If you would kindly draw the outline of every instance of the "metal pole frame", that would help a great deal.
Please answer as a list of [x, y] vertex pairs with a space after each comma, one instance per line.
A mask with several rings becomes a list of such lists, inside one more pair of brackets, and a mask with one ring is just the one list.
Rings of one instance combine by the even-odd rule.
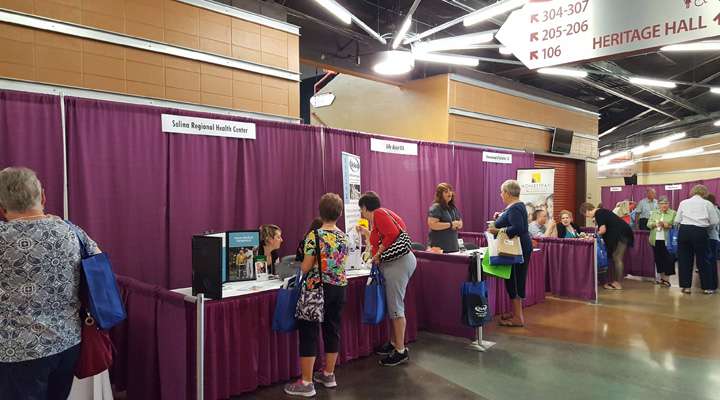
[[[487, 341], [483, 339], [483, 327], [479, 326], [476, 330], [477, 339], [468, 346], [472, 349], [477, 351], [484, 352], [488, 350], [497, 343], [491, 341]], [[477, 273], [478, 279], [482, 279], [482, 258], [478, 256], [476, 259]]]

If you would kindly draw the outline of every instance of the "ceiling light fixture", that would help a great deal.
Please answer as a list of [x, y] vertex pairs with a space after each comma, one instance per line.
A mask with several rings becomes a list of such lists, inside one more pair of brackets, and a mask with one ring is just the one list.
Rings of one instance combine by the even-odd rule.
[[615, 169], [622, 168], [634, 165], [636, 161], [632, 160], [627, 161], [613, 164], [598, 165], [598, 171], [602, 171]]
[[661, 47], [660, 51], [671, 52], [681, 52], [704, 51], [716, 51], [720, 50], [720, 41], [703, 41], [699, 42], [672, 45]]
[[504, 0], [475, 11], [464, 17], [463, 21], [463, 25], [467, 27], [481, 22], [524, 6], [529, 0]]
[[695, 148], [676, 152], [665, 154], [660, 158], [664, 159], [667, 159], [687, 157], [697, 155], [704, 153], [704, 148], [702, 147], [697, 147], [699, 148]]
[[352, 14], [343, 7], [338, 4], [333, 0], [315, 0], [316, 2], [347, 25], [351, 24], [352, 20]]
[[652, 141], [649, 146], [657, 145], [668, 142], [668, 144], [673, 142], [684, 138], [687, 136], [686, 132], [682, 132], [674, 134]]
[[599, 153], [600, 156], [605, 156], [611, 154], [612, 150], [610, 149], [606, 149], [608, 150], [604, 150]]
[[499, 50], [500, 54], [507, 55], [513, 55], [513, 54], [512, 50], [507, 47], [503, 47], [505, 46], [499, 48]]
[[467, 56], [450, 54], [434, 53], [417, 52], [413, 54], [415, 59], [421, 61], [441, 63], [474, 67], [479, 65], [479, 59], [475, 57], [471, 57]]
[[628, 82], [638, 85], [647, 86], [651, 86], [667, 88], [674, 88], [677, 86], [674, 82], [637, 77], [631, 77]]
[[720, 94], [720, 87], [714, 87], [710, 89], [710, 92], [716, 94]]
[[414, 0], [414, 1], [409, 10], [401, 27], [395, 36], [392, 45], [393, 50], [398, 48], [405, 37], [411, 25], [412, 21], [412, 16], [417, 8], [421, 0]]
[[630, 150], [635, 156], [640, 155], [667, 147], [675, 141], [686, 137], [686, 132], [681, 132], [679, 133], [673, 134], [663, 138], [657, 139], [651, 142], [647, 145], [642, 145], [636, 147]]
[[384, 75], [401, 75], [410, 72], [414, 66], [414, 59], [412, 53], [405, 51], [394, 50], [392, 51], [388, 51], [377, 53], [381, 60], [373, 66], [373, 70], [379, 74]]
[[560, 76], [573, 77], [580, 78], [584, 78], [588, 76], [588, 72], [582, 70], [566, 68], [541, 68], [537, 71], [542, 74]]
[[413, 52], [428, 52], [454, 50], [458, 50], [472, 48], [474, 45], [491, 42], [492, 41], [497, 30], [469, 34], [418, 43], [413, 46]]
[[720, 120], [719, 120], [715, 122], [714, 125], [714, 126], [719, 127], [720, 127]]

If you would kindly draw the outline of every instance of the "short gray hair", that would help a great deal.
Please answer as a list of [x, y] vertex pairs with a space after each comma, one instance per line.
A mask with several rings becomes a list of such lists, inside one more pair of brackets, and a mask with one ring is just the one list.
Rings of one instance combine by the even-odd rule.
[[652, 188], [648, 188], [646, 191], [646, 193], [651, 193], [656, 194], [656, 190]]
[[9, 167], [0, 171], [0, 207], [13, 212], [24, 212], [33, 208], [40, 206], [42, 195], [42, 187], [34, 171], [30, 169], [22, 167]]
[[706, 186], [704, 185], [699, 184], [694, 186], [693, 187], [690, 192], [691, 195], [698, 195], [703, 198], [706, 198], [709, 192]]
[[500, 190], [505, 192], [509, 195], [513, 197], [519, 197], [521, 192], [521, 188], [519, 184], [516, 180], [506, 180], [502, 185]]
[[667, 196], [660, 196], [658, 202], [658, 204], [664, 204], [662, 203], [669, 204], [669, 201]]

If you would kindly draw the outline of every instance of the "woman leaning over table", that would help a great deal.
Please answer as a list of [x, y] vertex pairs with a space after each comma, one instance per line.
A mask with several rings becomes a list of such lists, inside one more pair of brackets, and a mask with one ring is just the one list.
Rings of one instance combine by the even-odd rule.
[[668, 252], [666, 244], [669, 239], [669, 231], [675, 221], [676, 212], [669, 208], [669, 202], [666, 196], [661, 196], [658, 202], [659, 208], [651, 212], [646, 227], [650, 229], [649, 239], [650, 243], [654, 250], [654, 256], [657, 273], [661, 276], [656, 283], [665, 287], [672, 287], [668, 277], [675, 274], [675, 257]]
[[506, 231], [509, 238], [520, 237], [524, 263], [513, 265], [510, 278], [505, 281], [506, 289], [513, 305], [513, 313], [502, 317], [500, 325], [510, 327], [524, 327], [524, 318], [522, 306], [522, 301], [525, 297], [525, 290], [528, 266], [532, 252], [532, 242], [528, 228], [528, 219], [526, 207], [519, 199], [521, 188], [516, 180], [506, 180], [501, 187], [501, 198], [507, 206], [497, 219], [494, 225], [487, 229], [489, 233], [496, 234], [502, 229]]

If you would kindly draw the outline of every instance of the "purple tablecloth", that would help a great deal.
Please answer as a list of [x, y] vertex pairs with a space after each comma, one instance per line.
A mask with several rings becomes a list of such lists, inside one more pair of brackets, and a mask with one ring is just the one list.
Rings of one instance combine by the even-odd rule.
[[[466, 326], [461, 323], [461, 285], [468, 280], [469, 256], [457, 254], [439, 254], [421, 251], [415, 252], [418, 261], [416, 275], [418, 279], [418, 292], [423, 294], [417, 297], [418, 307], [418, 321], [420, 330], [460, 337], [474, 338], [475, 330]], [[533, 253], [529, 267], [526, 289], [525, 307], [531, 306], [544, 301], [545, 295], [545, 268], [543, 251]], [[488, 286], [489, 302], [493, 315], [511, 311], [511, 302], [506, 292], [503, 280], [492, 276], [485, 276]]]
[[655, 267], [653, 249], [649, 242], [649, 231], [637, 230], [634, 233], [634, 246], [627, 250], [624, 258], [625, 274], [630, 275], [644, 277], [655, 278]]
[[594, 241], [574, 239], [538, 238], [539, 247], [544, 250], [549, 285], [549, 289], [555, 296], [567, 297], [585, 300], [595, 300], [597, 295], [595, 280], [594, 249]]

